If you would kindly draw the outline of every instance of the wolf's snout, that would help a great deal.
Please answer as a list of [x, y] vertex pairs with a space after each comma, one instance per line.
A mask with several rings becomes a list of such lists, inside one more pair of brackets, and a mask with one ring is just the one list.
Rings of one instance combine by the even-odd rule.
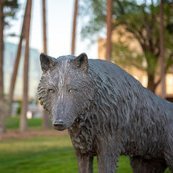
[[57, 130], [64, 130], [65, 128], [65, 124], [63, 120], [61, 119], [57, 119], [59, 120], [55, 120], [53, 123], [54, 128]]

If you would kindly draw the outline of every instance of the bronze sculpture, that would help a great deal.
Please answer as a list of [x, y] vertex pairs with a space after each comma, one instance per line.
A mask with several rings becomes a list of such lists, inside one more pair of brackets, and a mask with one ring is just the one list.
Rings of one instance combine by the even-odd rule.
[[134, 78], [119, 67], [109, 62], [98, 60], [88, 60], [88, 56], [84, 53], [76, 57], [71, 55], [60, 57], [56, 59], [41, 53], [40, 59], [43, 72], [38, 89], [38, 97], [43, 106], [50, 114], [52, 118], [52, 123], [55, 129], [60, 130], [68, 129], [78, 159], [79, 173], [92, 173], [92, 167], [93, 157], [97, 155], [99, 173], [114, 173], [116, 168], [116, 164], [120, 155], [124, 154], [129, 156], [134, 173], [163, 173], [168, 166], [173, 171], [173, 104], [160, 98], [145, 88]]

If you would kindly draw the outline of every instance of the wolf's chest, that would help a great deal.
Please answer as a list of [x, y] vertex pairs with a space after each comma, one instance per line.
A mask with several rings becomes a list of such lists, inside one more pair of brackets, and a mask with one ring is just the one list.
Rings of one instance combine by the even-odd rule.
[[71, 137], [72, 143], [75, 149], [80, 151], [81, 153], [85, 153], [92, 152], [93, 148], [93, 143], [91, 131], [86, 128], [82, 127], [83, 128], [73, 128], [69, 130], [69, 133]]

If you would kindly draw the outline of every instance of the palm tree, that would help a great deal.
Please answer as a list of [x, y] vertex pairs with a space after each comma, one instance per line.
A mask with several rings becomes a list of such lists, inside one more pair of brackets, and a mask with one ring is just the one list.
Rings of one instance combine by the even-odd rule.
[[3, 107], [4, 109], [3, 104], [4, 100], [3, 93], [3, 51], [4, 47], [3, 32], [4, 23], [3, 8], [3, 2], [4, 1], [0, 0], [0, 134], [4, 132], [5, 131], [4, 120], [4, 112], [5, 114]]
[[[43, 25], [43, 51], [46, 55], [47, 53], [47, 34], [46, 19], [46, 0], [42, 0], [42, 11]], [[43, 128], [45, 128], [45, 129], [49, 128], [49, 119], [48, 115], [46, 111], [43, 111]]]
[[106, 19], [107, 31], [106, 48], [106, 58], [109, 62], [111, 59], [111, 55], [112, 43], [111, 39], [112, 33], [112, 0], [107, 0], [107, 15]]
[[28, 80], [29, 64], [29, 44], [30, 28], [31, 11], [32, 4], [32, 0], [28, 0], [28, 6], [27, 10], [28, 9], [26, 14], [25, 37], [26, 42], [25, 43], [25, 55], [24, 60], [23, 83], [23, 89], [22, 110], [20, 118], [20, 131], [24, 132], [27, 128], [27, 123], [26, 116], [28, 108]]
[[42, 8], [43, 22], [43, 50], [46, 55], [47, 53], [47, 34], [46, 19], [46, 0], [42, 0]]
[[7, 101], [6, 103], [6, 98], [4, 96], [4, 80], [3, 76], [4, 56], [4, 26], [9, 23], [7, 20], [5, 22], [5, 18], [8, 17], [14, 17], [16, 13], [16, 9], [18, 8], [18, 0], [14, 1], [0, 0], [0, 133], [6, 132], [5, 131], [5, 119], [7, 116], [9, 111], [8, 110]]
[[25, 23], [26, 23], [25, 19], [26, 21], [26, 14], [28, 7], [27, 9], [28, 5], [28, 1], [27, 1], [25, 9], [25, 13], [24, 15], [22, 27], [21, 32], [20, 38], [17, 50], [16, 58], [15, 59], [13, 71], [10, 83], [9, 94], [9, 108], [10, 106], [9, 114], [11, 114], [11, 111], [13, 98], [15, 86], [17, 76], [19, 64], [21, 56], [22, 44], [24, 37]]
[[3, 99], [3, 53], [4, 45], [3, 34], [4, 22], [3, 7], [3, 0], [0, 0], [0, 99]]
[[164, 21], [163, 6], [163, 0], [160, 0], [160, 55], [161, 71], [161, 95], [164, 99], [166, 95], [166, 85], [165, 81], [166, 83], [165, 78], [165, 67], [164, 52], [165, 52], [164, 47], [164, 33], [163, 35], [164, 31]]
[[74, 4], [74, 8], [73, 21], [72, 35], [71, 48], [71, 54], [75, 54], [76, 42], [75, 43], [76, 39], [76, 32], [77, 22], [78, 8], [78, 0], [75, 0]]

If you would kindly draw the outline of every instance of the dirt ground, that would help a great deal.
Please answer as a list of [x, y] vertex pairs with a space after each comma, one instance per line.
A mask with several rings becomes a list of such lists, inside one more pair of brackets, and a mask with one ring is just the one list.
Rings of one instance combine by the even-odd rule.
[[7, 131], [3, 134], [0, 134], [0, 140], [18, 138], [27, 138], [35, 136], [56, 136], [68, 134], [68, 133], [69, 132], [65, 131], [60, 132], [52, 129], [48, 130], [39, 129], [33, 130], [34, 129], [30, 130], [30, 129], [24, 132], [21, 132], [17, 130], [11, 130]]

